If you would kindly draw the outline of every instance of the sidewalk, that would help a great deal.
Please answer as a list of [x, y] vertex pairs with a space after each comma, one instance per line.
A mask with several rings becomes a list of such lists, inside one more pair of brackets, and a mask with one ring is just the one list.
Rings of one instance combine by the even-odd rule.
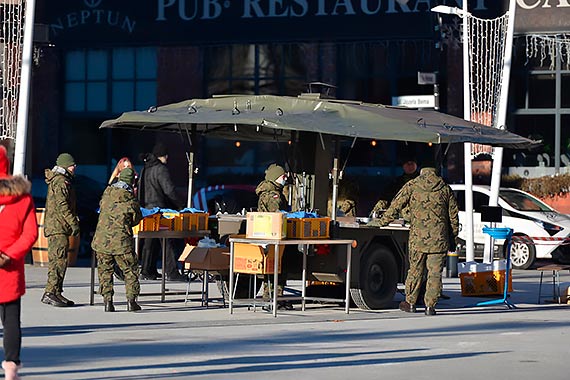
[[[512, 301], [518, 308], [512, 311], [501, 305], [471, 308], [464, 307], [486, 299], [461, 297], [459, 278], [444, 279], [444, 292], [452, 298], [438, 304], [438, 316], [426, 318], [422, 312], [407, 314], [396, 309], [402, 295], [395, 296], [394, 309], [375, 311], [352, 310], [348, 316], [339, 305], [309, 305], [304, 313], [297, 304], [294, 311], [282, 311], [276, 319], [269, 313], [248, 311], [246, 307], [235, 308], [233, 315], [221, 307], [202, 308], [197, 300], [184, 305], [183, 296], [166, 296], [167, 303], [160, 303], [160, 296], [141, 297], [142, 313], [126, 313], [124, 286], [120, 281], [115, 287], [116, 313], [104, 313], [100, 295], [95, 295], [95, 306], [89, 306], [89, 268], [69, 268], [65, 285], [65, 296], [77, 302], [77, 307], [57, 309], [40, 303], [48, 268], [27, 266], [28, 293], [23, 300], [23, 379], [32, 379], [360, 379], [449, 379], [459, 377], [466, 379], [494, 378], [519, 379], [567, 379], [568, 335], [570, 330], [569, 305], [537, 304], [539, 271], [514, 271]], [[142, 292], [159, 292], [160, 281], [142, 283]], [[185, 291], [185, 283], [167, 283], [169, 289]], [[561, 273], [561, 282], [570, 282], [570, 273]], [[210, 284], [211, 296], [218, 294], [216, 284]], [[549, 280], [543, 287], [543, 292], [551, 292]], [[199, 290], [200, 283], [191, 283], [192, 290]]]

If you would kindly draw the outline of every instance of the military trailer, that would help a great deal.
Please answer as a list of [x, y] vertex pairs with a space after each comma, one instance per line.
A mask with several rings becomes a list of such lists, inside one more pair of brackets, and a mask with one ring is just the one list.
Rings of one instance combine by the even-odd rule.
[[[298, 97], [263, 95], [224, 95], [206, 99], [194, 99], [141, 111], [126, 112], [117, 119], [105, 121], [100, 128], [117, 128], [185, 133], [190, 137], [196, 134], [218, 138], [283, 142], [292, 141], [304, 145], [304, 151], [312, 157], [307, 160], [314, 166], [302, 169], [314, 174], [316, 208], [325, 210], [329, 189], [329, 173], [332, 177], [332, 221], [330, 238], [354, 239], [350, 279], [346, 279], [346, 256], [341, 248], [314, 247], [308, 258], [309, 280], [311, 284], [307, 290], [311, 295], [339, 300], [348, 280], [353, 302], [361, 309], [379, 309], [392, 306], [398, 283], [404, 282], [408, 265], [407, 252], [409, 230], [403, 224], [380, 228], [364, 226], [367, 218], [337, 219], [335, 214], [340, 173], [335, 156], [339, 138], [355, 141], [360, 139], [390, 140], [441, 144], [470, 142], [515, 148], [527, 148], [535, 143], [517, 135], [431, 110], [394, 107], [360, 102], [320, 98], [318, 94], [305, 94]], [[189, 152], [189, 194], [192, 194], [192, 177], [194, 170], [193, 153]]]

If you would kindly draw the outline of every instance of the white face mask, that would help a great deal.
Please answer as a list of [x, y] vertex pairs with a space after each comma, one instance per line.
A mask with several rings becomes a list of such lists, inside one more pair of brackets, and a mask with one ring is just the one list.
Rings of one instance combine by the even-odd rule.
[[278, 184], [283, 186], [286, 182], [286, 177], [284, 176], [279, 176], [281, 177], [277, 178], [275, 182]]

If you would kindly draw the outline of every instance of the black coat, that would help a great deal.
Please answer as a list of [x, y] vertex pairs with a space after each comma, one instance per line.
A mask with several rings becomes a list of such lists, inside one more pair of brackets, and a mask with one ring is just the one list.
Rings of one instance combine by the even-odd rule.
[[139, 185], [139, 191], [138, 195], [142, 207], [149, 208], [157, 207], [164, 208], [169, 208], [177, 210], [184, 208], [184, 204], [177, 195], [167, 167], [153, 155], [149, 154], [144, 158], [145, 164], [140, 176]]

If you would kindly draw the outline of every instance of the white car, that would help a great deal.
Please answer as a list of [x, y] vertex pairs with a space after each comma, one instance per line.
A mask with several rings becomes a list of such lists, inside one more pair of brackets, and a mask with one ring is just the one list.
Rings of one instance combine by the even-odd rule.
[[[511, 249], [511, 257], [513, 268], [524, 269], [530, 268], [536, 259], [553, 259], [559, 261], [566, 262], [570, 261], [570, 246], [560, 244], [566, 239], [570, 240], [570, 217], [557, 211], [532, 195], [521, 190], [510, 188], [500, 188], [498, 204], [503, 209], [502, 216], [502, 223], [497, 223], [497, 227], [508, 227], [514, 229], [514, 235], [527, 238], [529, 243], [525, 243], [524, 239], [520, 241], [514, 240]], [[481, 221], [481, 207], [489, 204], [490, 186], [473, 185], [473, 204], [475, 253], [482, 253], [486, 235], [482, 232], [482, 228], [490, 223]], [[460, 239], [466, 241], [465, 224], [465, 186], [461, 184], [452, 184], [451, 186], [459, 205]], [[499, 252], [495, 246], [495, 252], [504, 257], [504, 240], [496, 242], [501, 245]]]

